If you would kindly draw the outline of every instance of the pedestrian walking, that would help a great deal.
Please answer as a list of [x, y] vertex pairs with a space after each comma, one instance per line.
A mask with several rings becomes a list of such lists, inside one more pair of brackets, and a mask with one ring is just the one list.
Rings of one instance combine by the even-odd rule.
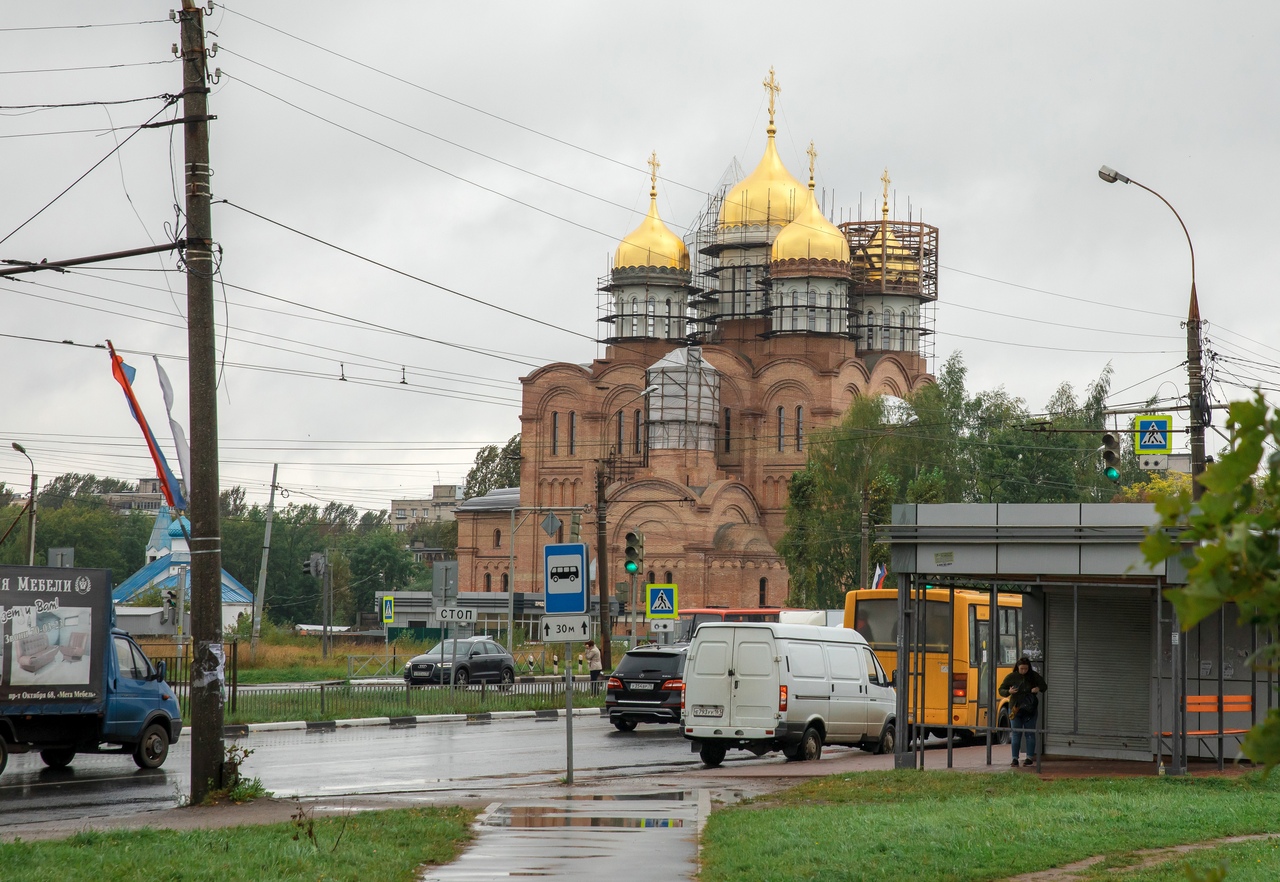
[[998, 690], [1000, 695], [1009, 698], [1011, 731], [1012, 766], [1018, 766], [1020, 750], [1025, 740], [1026, 757], [1022, 764], [1026, 766], [1034, 766], [1036, 759], [1036, 733], [1040, 696], [1047, 691], [1047, 684], [1044, 678], [1032, 668], [1030, 659], [1024, 656], [1020, 658], [1014, 668], [1003, 680]]

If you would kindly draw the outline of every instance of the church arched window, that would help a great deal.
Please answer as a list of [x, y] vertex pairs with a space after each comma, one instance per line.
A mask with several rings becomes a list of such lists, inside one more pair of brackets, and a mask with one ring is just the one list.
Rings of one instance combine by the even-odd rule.
[[646, 322], [646, 335], [649, 337], [655, 337], [655, 322], [656, 298], [652, 295], [647, 299]]
[[617, 428], [616, 449], [619, 454], [624, 453], [625, 429], [624, 425], [625, 419], [625, 413], [622, 409], [617, 412]]
[[559, 412], [552, 412], [551, 417], [550, 448], [551, 455], [558, 455], [559, 416]]
[[488, 573], [484, 573], [484, 589], [487, 593], [492, 591], [492, 574]]
[[811, 289], [807, 292], [807, 314], [806, 329], [813, 332], [817, 329], [816, 320], [816, 311], [817, 295], [815, 291]]
[[759, 581], [758, 606], [763, 607], [767, 606], [767, 596], [768, 582], [767, 578], [763, 577]]
[[877, 347], [876, 342], [875, 314], [873, 310], [868, 309], [866, 315], [866, 334], [867, 348], [874, 351]]
[[731, 413], [730, 408], [724, 408], [723, 436], [724, 440], [724, 452], [731, 452]]
[[642, 410], [636, 409], [633, 414], [633, 452], [639, 455], [642, 451]]
[[665, 325], [663, 337], [669, 339], [674, 336], [673, 329], [673, 306], [671, 298], [667, 298], [665, 303], [666, 309], [666, 314]]
[[501, 540], [502, 534], [500, 529], [495, 529], [493, 536], [493, 548], [501, 548]]
[[803, 406], [797, 406], [795, 409], [795, 427], [794, 431], [795, 437], [795, 451], [802, 451], [804, 442], [803, 415]]
[[899, 349], [903, 351], [908, 351], [908, 326], [909, 320], [907, 310], [903, 309], [900, 318], [901, 319], [900, 334], [899, 333], [900, 341]]
[[638, 297], [632, 296], [630, 303], [630, 336], [640, 336], [640, 311]]
[[576, 412], [569, 412], [568, 439], [568, 454], [573, 456], [576, 452], [576, 435], [577, 423]]
[[785, 442], [785, 409], [780, 406], [776, 409], [777, 429], [777, 447], [778, 451], [783, 451]]
[[892, 349], [892, 311], [887, 307], [885, 307], [882, 314], [882, 347], [887, 350]]
[[510, 573], [503, 573], [501, 582], [503, 591], [507, 591], [509, 589], [510, 581]]

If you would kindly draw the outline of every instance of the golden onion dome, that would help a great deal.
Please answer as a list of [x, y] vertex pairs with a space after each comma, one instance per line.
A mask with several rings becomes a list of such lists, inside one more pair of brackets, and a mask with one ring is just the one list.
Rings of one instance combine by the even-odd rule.
[[720, 210], [719, 225], [721, 229], [733, 227], [759, 225], [784, 225], [790, 223], [804, 203], [804, 187], [786, 169], [777, 153], [775, 141], [776, 128], [771, 123], [767, 130], [768, 138], [764, 155], [755, 169], [745, 178], [733, 187], [726, 196]]
[[793, 221], [783, 228], [772, 244], [771, 258], [774, 262], [790, 260], [825, 260], [835, 262], [848, 263], [850, 259], [850, 246], [844, 234], [824, 217], [814, 196], [812, 177], [803, 205]]
[[636, 267], [657, 267], [688, 271], [690, 267], [689, 253], [683, 241], [665, 225], [659, 216], [657, 207], [656, 172], [659, 165], [655, 153], [650, 159], [651, 179], [650, 206], [646, 217], [637, 228], [623, 238], [615, 252], [613, 267], [617, 269]]

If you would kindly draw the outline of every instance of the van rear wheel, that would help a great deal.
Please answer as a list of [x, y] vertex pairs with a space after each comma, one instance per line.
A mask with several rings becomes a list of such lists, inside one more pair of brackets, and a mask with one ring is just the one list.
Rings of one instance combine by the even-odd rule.
[[805, 731], [792, 759], [799, 761], [815, 761], [820, 760], [823, 742], [821, 733], [814, 727], [810, 726]]
[[8, 752], [7, 746], [2, 736], [0, 739], [0, 772], [2, 774], [7, 764]]
[[717, 743], [705, 742], [700, 747], [699, 755], [704, 764], [709, 768], [714, 768], [722, 764], [727, 752], [725, 745]]

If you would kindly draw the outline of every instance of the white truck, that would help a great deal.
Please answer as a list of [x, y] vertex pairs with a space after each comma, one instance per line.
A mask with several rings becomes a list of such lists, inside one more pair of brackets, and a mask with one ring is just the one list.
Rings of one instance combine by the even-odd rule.
[[768, 622], [762, 623], [711, 623], [700, 626], [689, 651], [685, 672], [683, 735], [709, 768], [721, 764], [730, 748], [745, 749], [759, 756], [779, 749], [791, 760], [818, 760], [824, 744], [850, 745], [880, 753], [893, 751], [896, 725], [896, 691], [863, 637], [852, 629]]

